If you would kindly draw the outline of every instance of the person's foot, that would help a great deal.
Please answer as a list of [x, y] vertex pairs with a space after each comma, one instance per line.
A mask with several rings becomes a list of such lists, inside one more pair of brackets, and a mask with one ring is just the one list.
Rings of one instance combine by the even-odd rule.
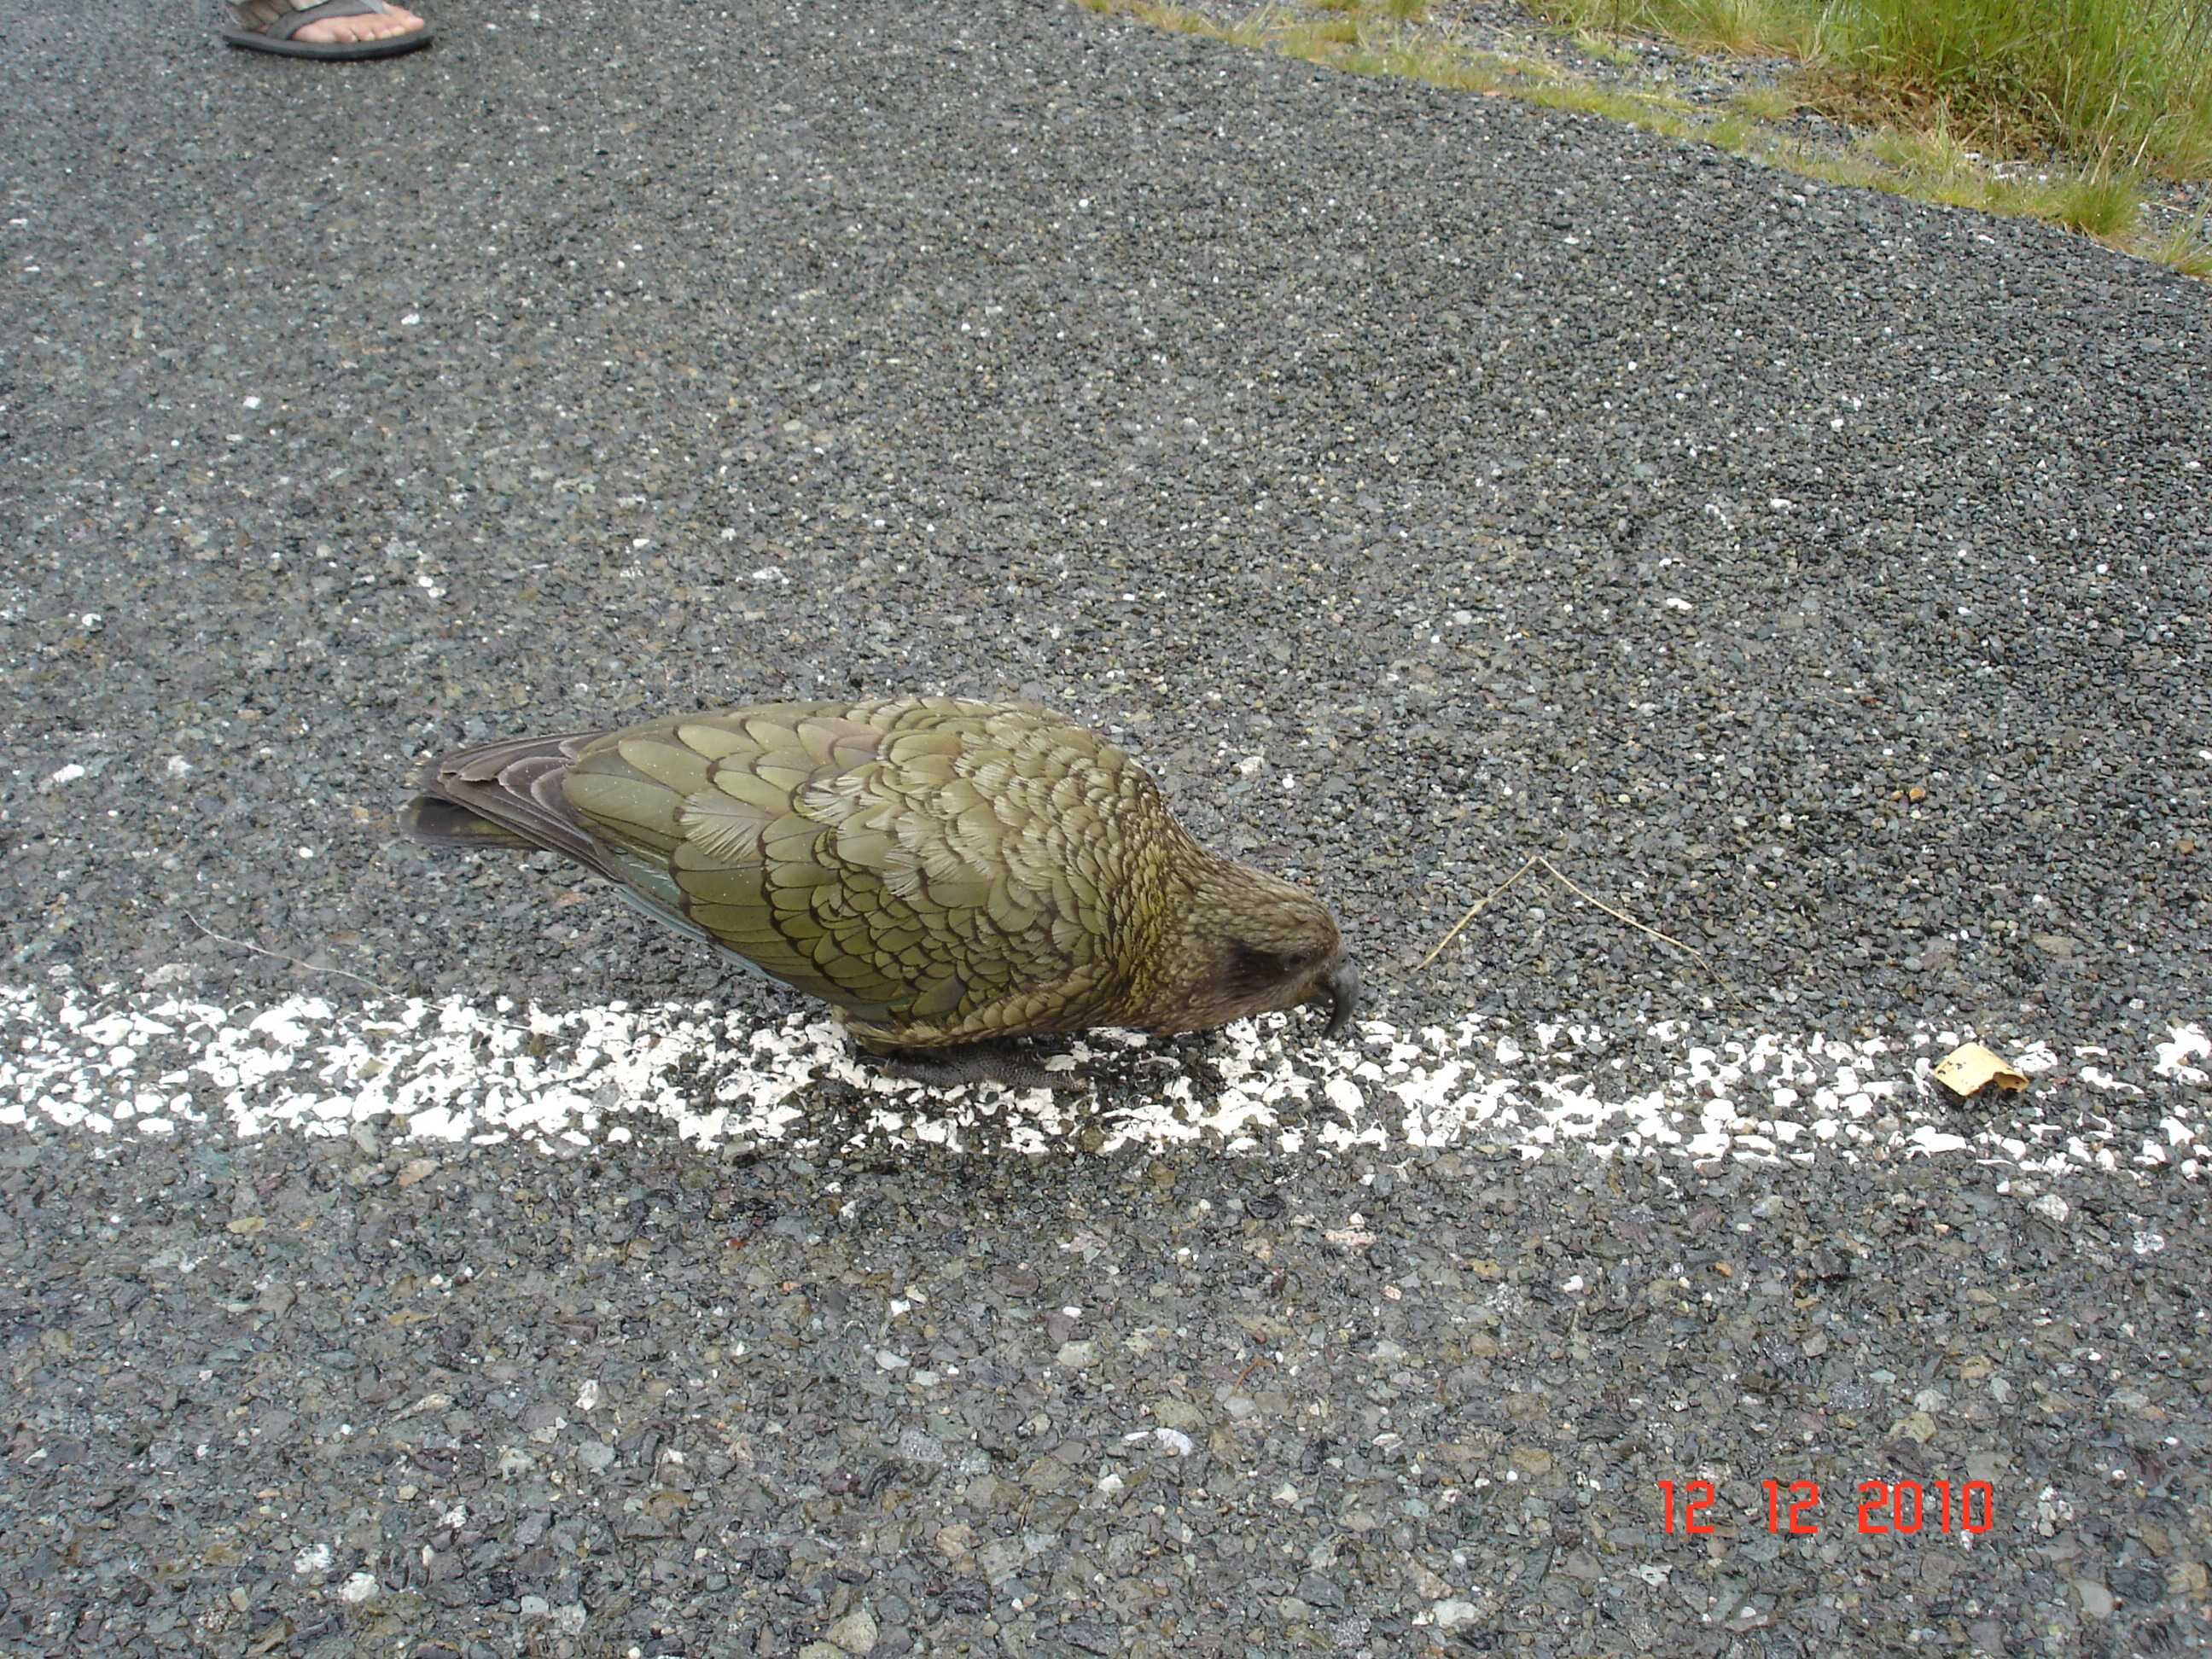
[[234, 27], [225, 31], [224, 39], [233, 46], [279, 54], [327, 58], [377, 58], [403, 53], [428, 43], [434, 38], [422, 16], [387, 0], [228, 0]]
[[425, 27], [423, 19], [390, 0], [386, 0], [386, 12], [321, 19], [301, 27], [290, 38], [309, 44], [335, 44], [373, 41], [417, 32]]

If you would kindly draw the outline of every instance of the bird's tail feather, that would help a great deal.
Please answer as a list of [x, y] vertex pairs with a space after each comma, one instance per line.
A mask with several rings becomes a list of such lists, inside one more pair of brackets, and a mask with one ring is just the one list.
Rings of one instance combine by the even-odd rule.
[[410, 839], [422, 844], [462, 850], [508, 849], [520, 851], [536, 850], [535, 844], [520, 835], [466, 808], [432, 796], [423, 795], [412, 799], [398, 813], [399, 828]]
[[508, 740], [452, 751], [428, 767], [416, 785], [422, 793], [399, 814], [402, 830], [421, 843], [444, 848], [555, 851], [606, 874], [601, 853], [565, 799], [561, 782], [595, 732]]

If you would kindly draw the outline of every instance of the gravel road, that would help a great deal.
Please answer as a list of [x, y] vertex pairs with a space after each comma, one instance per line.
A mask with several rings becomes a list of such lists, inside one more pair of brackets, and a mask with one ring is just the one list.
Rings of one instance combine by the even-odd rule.
[[[0, 990], [0, 1650], [50, 1655], [1407, 1654], [2166, 1653], [2212, 1649], [2204, 1200], [2211, 1164], [2212, 290], [2053, 230], [1827, 187], [1594, 120], [1317, 70], [1037, 1], [592, 9], [453, 0], [429, 52], [349, 68], [226, 54], [200, 9], [40, 4], [0, 63], [7, 295], [0, 359], [0, 872], [9, 900]], [[1370, 1024], [1340, 1050], [1293, 1025], [1100, 1054], [1097, 1092], [1062, 1109], [875, 1089], [806, 1014], [538, 860], [441, 860], [393, 841], [388, 817], [420, 756], [461, 740], [739, 701], [905, 689], [1035, 697], [1121, 735], [1206, 840], [1326, 890], [1369, 972]], [[1927, 1082], [1929, 1062], [1972, 1033], [2033, 1072], [2021, 1096], [1960, 1104]], [[1532, 871], [1420, 967], [1466, 908], [1536, 854], [1668, 945]]]

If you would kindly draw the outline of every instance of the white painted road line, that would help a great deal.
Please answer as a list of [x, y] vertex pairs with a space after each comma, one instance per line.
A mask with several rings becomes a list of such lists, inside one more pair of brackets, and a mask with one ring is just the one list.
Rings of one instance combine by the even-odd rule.
[[[1516, 1031], [1476, 1020], [1411, 1031], [1365, 1021], [1357, 1043], [1293, 1046], [1310, 1024], [1274, 1017], [1188, 1051], [1197, 1070], [1159, 1054], [1154, 1098], [1137, 1109], [1101, 1117], [1087, 1094], [965, 1090], [943, 1096], [863, 1073], [830, 1020], [800, 1015], [758, 1029], [708, 1003], [551, 1012], [454, 1000], [341, 1007], [305, 994], [258, 1009], [70, 985], [46, 993], [0, 987], [0, 1127], [74, 1128], [114, 1135], [174, 1135], [216, 1121], [249, 1137], [284, 1130], [332, 1136], [386, 1113], [408, 1139], [560, 1147], [628, 1139], [640, 1118], [659, 1118], [699, 1144], [933, 1143], [958, 1151], [980, 1137], [1028, 1152], [1081, 1139], [1098, 1152], [1204, 1139], [1225, 1150], [1279, 1156], [1460, 1145], [1509, 1146], [1529, 1157], [1572, 1143], [1599, 1154], [1784, 1162], [1962, 1156], [2047, 1174], [2094, 1169], [2197, 1179], [2212, 1166], [2212, 1043], [2203, 1024], [2160, 1025], [2133, 1049], [2039, 1044], [2010, 1056], [2036, 1083], [2022, 1096], [1959, 1103], [1931, 1081], [1934, 1063], [1972, 1032], [1929, 1028], [1899, 1037], [1753, 1034], [1701, 1040], [1677, 1022], [1608, 1033], [1546, 1024]], [[803, 1090], [816, 1077], [835, 1077], [868, 1091], [860, 1109], [802, 1110]], [[1105, 1050], [1151, 1046], [1128, 1033], [1104, 1037]]]

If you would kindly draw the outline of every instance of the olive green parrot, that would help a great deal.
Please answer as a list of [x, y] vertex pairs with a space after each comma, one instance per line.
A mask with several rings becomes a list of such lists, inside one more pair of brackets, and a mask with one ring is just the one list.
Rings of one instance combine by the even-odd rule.
[[669, 717], [620, 729], [506, 741], [452, 752], [428, 768], [401, 823], [414, 839], [441, 847], [553, 850], [609, 878], [635, 907], [766, 977], [833, 1004], [860, 1044], [903, 1074], [945, 1083], [986, 1079], [1067, 1086], [1074, 1079], [1011, 1063], [994, 1046], [1013, 1038], [1114, 1025], [1182, 1034], [1328, 997], [1331, 1038], [1350, 1022], [1360, 988], [1329, 910], [1309, 891], [1205, 851], [1177, 823], [1152, 778], [1122, 750], [1101, 736], [1035, 707], [905, 696], [849, 702], [781, 702]]

